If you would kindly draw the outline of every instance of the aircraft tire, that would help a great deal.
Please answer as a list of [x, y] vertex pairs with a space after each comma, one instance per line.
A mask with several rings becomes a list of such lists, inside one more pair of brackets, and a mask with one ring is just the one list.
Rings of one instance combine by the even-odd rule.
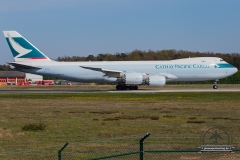
[[129, 90], [134, 90], [133, 86], [129, 86]]
[[138, 90], [138, 86], [134, 86], [133, 88], [134, 90]]
[[127, 90], [128, 88], [128, 87], [124, 85], [123, 87], [122, 85], [122, 90]]
[[219, 87], [217, 85], [213, 85], [213, 89], [217, 89]]
[[122, 90], [122, 86], [121, 85], [117, 85], [116, 88], [116, 90]]

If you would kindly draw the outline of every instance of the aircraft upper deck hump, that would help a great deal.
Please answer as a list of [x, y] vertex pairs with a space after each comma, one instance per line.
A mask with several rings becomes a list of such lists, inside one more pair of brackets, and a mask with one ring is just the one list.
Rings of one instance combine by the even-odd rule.
[[181, 62], [186, 63], [186, 62], [189, 63], [189, 62], [193, 63], [197, 63], [201, 62], [205, 63], [203, 62], [210, 63], [214, 63], [219, 62], [221, 61], [222, 63], [226, 63], [224, 60], [224, 62], [220, 60], [222, 60], [222, 59], [218, 57], [188, 57], [190, 58], [185, 58], [172, 60], [170, 61], [181, 63]]
[[27, 61], [36, 60], [51, 61], [51, 59], [50, 59], [33, 45], [17, 32], [15, 31], [3, 31], [3, 33], [6, 39], [11, 51], [15, 61], [17, 62], [20, 61]]

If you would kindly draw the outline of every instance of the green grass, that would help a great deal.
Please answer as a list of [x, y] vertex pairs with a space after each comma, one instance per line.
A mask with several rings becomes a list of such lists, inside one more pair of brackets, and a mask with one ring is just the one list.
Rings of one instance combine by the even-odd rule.
[[217, 104], [220, 101], [227, 101], [238, 100], [239, 93], [237, 92], [233, 92], [227, 93], [221, 92], [211, 93], [209, 92], [205, 93], [199, 92], [201, 93], [182, 93], [178, 92], [180, 93], [140, 93], [142, 94], [136, 93], [54, 93], [50, 94], [42, 93], [34, 93], [26, 94], [28, 93], [22, 94], [0, 94], [0, 98], [21, 99], [49, 99], [47, 100], [56, 99], [67, 99], [75, 101], [76, 100], [87, 100], [106, 101], [104, 100], [111, 101], [147, 101], [145, 102], [151, 101], [168, 100], [189, 101], [205, 101], [205, 100], [214, 102], [215, 100]]
[[25, 131], [38, 131], [45, 130], [46, 127], [47, 126], [42, 123], [30, 123], [32, 124], [27, 124], [22, 127], [22, 130]]
[[[95, 150], [115, 148], [125, 144], [135, 145], [138, 150], [138, 141], [145, 133], [149, 132], [152, 134], [147, 140], [147, 142], [155, 145], [151, 148], [159, 149], [167, 144], [169, 148], [189, 147], [197, 147], [200, 145], [199, 138], [205, 129], [213, 125], [221, 125], [232, 135], [235, 146], [238, 145], [240, 138], [239, 134], [240, 130], [239, 116], [240, 112], [240, 92], [217, 92], [215, 93], [142, 93], [80, 93], [30, 94], [0, 94], [0, 156], [10, 157], [19, 152], [22, 156], [29, 152], [41, 155], [42, 152], [55, 153], [67, 142], [70, 143], [65, 151], [71, 152]], [[44, 129], [32, 131], [22, 131], [23, 127], [30, 124], [38, 125], [40, 123], [44, 125]], [[178, 138], [170, 138], [175, 135]], [[188, 142], [185, 138], [190, 138]]]

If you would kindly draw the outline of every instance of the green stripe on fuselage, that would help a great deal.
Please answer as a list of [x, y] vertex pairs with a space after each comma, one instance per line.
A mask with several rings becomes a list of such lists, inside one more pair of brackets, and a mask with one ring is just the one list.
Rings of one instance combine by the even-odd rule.
[[226, 63], [222, 64], [218, 64], [217, 63], [216, 68], [235, 68], [233, 65]]

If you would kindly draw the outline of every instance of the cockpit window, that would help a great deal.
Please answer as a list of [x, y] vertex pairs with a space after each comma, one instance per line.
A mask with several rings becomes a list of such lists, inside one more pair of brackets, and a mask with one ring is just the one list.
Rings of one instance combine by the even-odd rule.
[[222, 59], [220, 59], [220, 61], [225, 61]]

